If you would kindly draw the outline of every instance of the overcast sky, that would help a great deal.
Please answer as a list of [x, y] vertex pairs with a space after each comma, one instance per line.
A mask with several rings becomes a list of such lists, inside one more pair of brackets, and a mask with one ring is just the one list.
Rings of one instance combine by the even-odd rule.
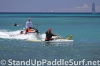
[[91, 12], [92, 9], [91, 8], [93, 1], [95, 4], [95, 6], [96, 12], [100, 12], [100, 0], [0, 0], [0, 12]]

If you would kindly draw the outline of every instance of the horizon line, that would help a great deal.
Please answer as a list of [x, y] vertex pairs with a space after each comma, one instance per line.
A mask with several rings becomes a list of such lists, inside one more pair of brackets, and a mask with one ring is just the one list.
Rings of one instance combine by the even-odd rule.
[[[27, 14], [36, 13], [94, 13], [92, 12], [0, 12], [0, 14], [1, 14], [5, 13], [3, 14], [11, 13], [13, 14], [16, 13], [14, 14], [19, 13], [29, 13]], [[94, 12], [96, 13], [100, 13], [100, 12]]]

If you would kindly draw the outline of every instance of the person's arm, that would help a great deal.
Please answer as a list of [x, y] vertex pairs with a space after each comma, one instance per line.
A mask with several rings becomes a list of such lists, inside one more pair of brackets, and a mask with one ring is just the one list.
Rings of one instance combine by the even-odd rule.
[[54, 34], [52, 35], [56, 36], [58, 35]]
[[55, 34], [51, 33], [53, 37], [54, 36], [58, 36]]

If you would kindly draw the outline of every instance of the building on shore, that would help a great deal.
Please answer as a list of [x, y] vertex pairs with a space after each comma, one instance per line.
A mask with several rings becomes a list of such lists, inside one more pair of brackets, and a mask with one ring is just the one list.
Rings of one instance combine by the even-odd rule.
[[92, 13], [95, 13], [95, 3], [93, 1], [92, 6]]

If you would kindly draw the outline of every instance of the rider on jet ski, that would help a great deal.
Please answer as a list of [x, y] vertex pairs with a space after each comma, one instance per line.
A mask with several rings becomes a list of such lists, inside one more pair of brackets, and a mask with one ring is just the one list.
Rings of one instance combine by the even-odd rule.
[[26, 23], [26, 30], [25, 34], [28, 34], [26, 33], [31, 32], [35, 30], [36, 33], [40, 33], [39, 32], [35, 27], [34, 29], [30, 18], [28, 18], [28, 21]]

